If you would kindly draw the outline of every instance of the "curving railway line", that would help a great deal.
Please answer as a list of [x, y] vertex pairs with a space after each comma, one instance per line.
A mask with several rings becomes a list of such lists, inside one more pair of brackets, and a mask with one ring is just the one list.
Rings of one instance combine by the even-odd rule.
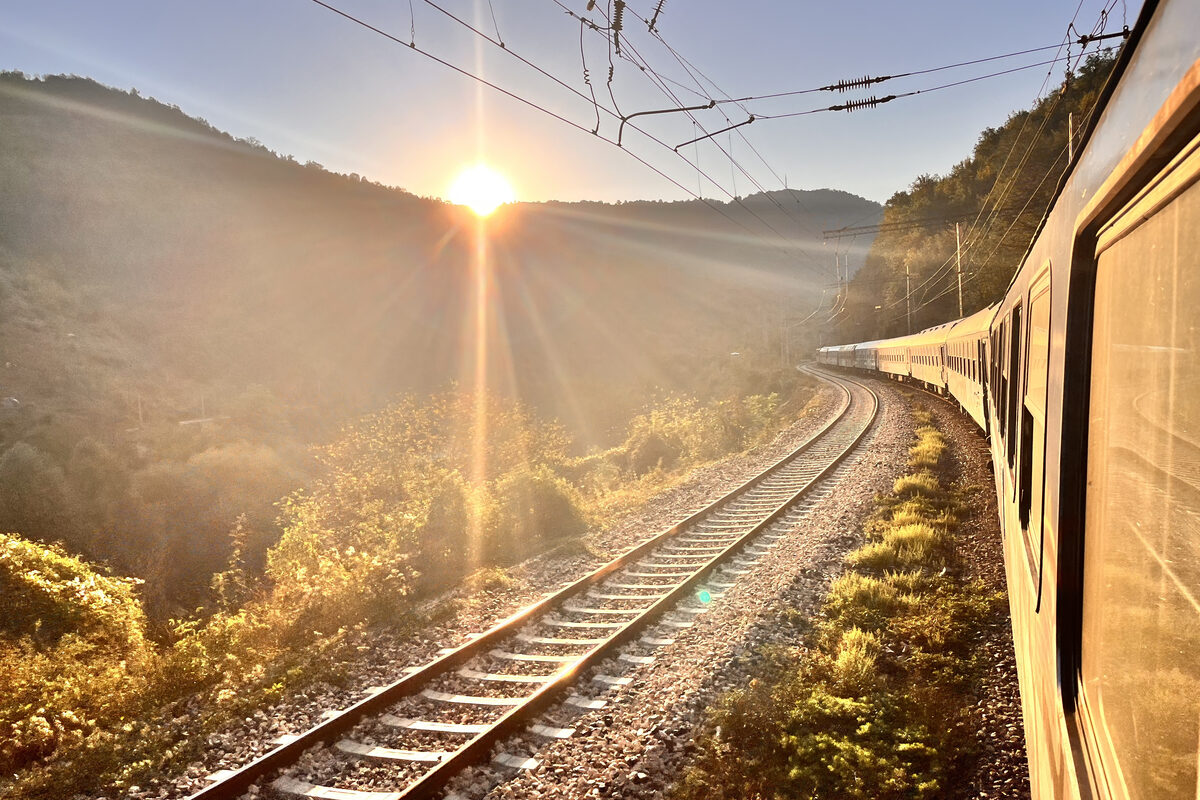
[[[423, 666], [414, 668], [390, 686], [378, 687], [349, 709], [327, 712], [325, 721], [303, 734], [284, 738], [270, 751], [239, 770], [216, 775], [212, 784], [192, 795], [192, 800], [222, 800], [236, 797], [265, 780], [278, 795], [347, 800], [404, 800], [433, 797], [467, 765], [488, 761], [519, 770], [537, 765], [534, 759], [501, 750], [506, 739], [524, 733], [547, 738], [570, 738], [573, 729], [545, 723], [569, 720], [572, 711], [602, 708], [606, 702], [589, 695], [608, 687], [629, 684], [631, 678], [594, 672], [601, 664], [645, 664], [654, 660], [653, 649], [673, 642], [672, 633], [686, 627], [785, 535], [774, 525], [819, 491], [819, 486], [857, 446], [876, 419], [880, 399], [871, 388], [845, 376], [810, 370], [814, 375], [837, 386], [842, 392], [841, 408], [829, 423], [794, 451], [721, 498], [612, 561]], [[303, 753], [320, 744], [338, 754], [315, 765]], [[387, 791], [359, 791], [352, 786], [363, 785], [397, 787]], [[586, 686], [581, 679], [588, 672], [595, 673]]]

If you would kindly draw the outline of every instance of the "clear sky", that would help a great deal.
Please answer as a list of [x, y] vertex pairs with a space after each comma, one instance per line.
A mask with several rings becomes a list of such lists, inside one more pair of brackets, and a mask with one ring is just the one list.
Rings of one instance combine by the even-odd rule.
[[[882, 202], [922, 173], [942, 173], [969, 154], [979, 132], [1033, 101], [1052, 69], [1051, 85], [1062, 78], [1063, 63], [893, 101], [875, 109], [758, 120], [734, 132], [679, 151], [721, 186], [712, 185], [672, 149], [699, 133], [680, 112], [630, 120], [666, 143], [665, 147], [627, 128], [625, 147], [681, 185], [683, 189], [591, 133], [598, 113], [592, 104], [511, 57], [518, 53], [585, 95], [580, 23], [564, 7], [604, 25], [613, 0], [599, 0], [590, 14], [584, 0], [435, 0], [437, 5], [505, 43], [508, 53], [443, 15], [427, 0], [329, 0], [331, 4], [408, 42], [414, 28], [417, 47], [483, 77], [578, 124], [573, 128], [306, 0], [105, 0], [0, 0], [0, 69], [39, 74], [74, 73], [177, 105], [240, 138], [253, 137], [281, 154], [441, 198], [462, 166], [481, 158], [508, 176], [520, 200], [686, 199], [689, 191], [723, 199], [764, 188], [839, 188]], [[1012, 0], [989, 3], [959, 0], [735, 0], [670, 0], [663, 5], [654, 38], [641, 20], [654, 13], [655, 0], [630, 0], [624, 16], [623, 55], [650, 67], [646, 72], [617, 55], [609, 97], [609, 33], [583, 30], [584, 53], [597, 100], [626, 114], [676, 105], [651, 82], [653, 70], [683, 104], [812, 88], [866, 75], [893, 75], [1062, 42], [1073, 16], [1080, 33], [1090, 33], [1107, 6], [1109, 33], [1136, 21], [1140, 0]], [[743, 104], [756, 115], [803, 111], [865, 96], [907, 92], [1051, 59], [1054, 49], [1005, 60], [899, 79], [844, 95], [822, 92]], [[709, 132], [746, 119], [746, 111], [731, 103], [696, 115]], [[700, 90], [671, 49], [719, 87]], [[619, 121], [600, 110], [600, 136], [616, 140]], [[731, 153], [749, 178], [715, 144]]]

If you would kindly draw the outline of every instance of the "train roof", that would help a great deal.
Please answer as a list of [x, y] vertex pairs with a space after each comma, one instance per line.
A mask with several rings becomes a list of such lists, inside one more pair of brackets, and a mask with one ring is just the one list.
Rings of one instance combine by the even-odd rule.
[[954, 321], [950, 330], [947, 334], [948, 339], [985, 334], [989, 328], [996, 311], [997, 304], [992, 304], [970, 315]]

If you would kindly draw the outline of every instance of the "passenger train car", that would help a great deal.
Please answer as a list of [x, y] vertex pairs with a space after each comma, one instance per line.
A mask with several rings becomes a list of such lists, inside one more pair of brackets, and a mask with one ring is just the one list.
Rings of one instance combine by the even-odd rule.
[[1200, 127], [1200, 4], [1193, 0], [1150, 0], [1143, 9], [1047, 214], [1015, 278], [998, 304], [963, 319], [902, 338], [821, 349], [819, 362], [875, 371], [920, 384], [955, 400], [989, 436], [999, 505], [1033, 792], [1037, 798], [1200, 798]]

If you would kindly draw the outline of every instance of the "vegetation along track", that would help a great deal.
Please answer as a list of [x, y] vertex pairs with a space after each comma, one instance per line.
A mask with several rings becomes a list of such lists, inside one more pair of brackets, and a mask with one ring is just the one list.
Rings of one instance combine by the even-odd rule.
[[[599, 708], [605, 703], [570, 691], [584, 671], [610, 657], [636, 664], [654, 659], [620, 652], [629, 643], [651, 648], [670, 643], [671, 630], [688, 627], [694, 614], [703, 612], [709, 599], [734, 585], [734, 581], [783, 534], [765, 531], [811, 492], [858, 444], [876, 417], [879, 401], [873, 390], [849, 378], [812, 370], [814, 375], [837, 386], [843, 393], [842, 408], [832, 421], [793, 452], [720, 499], [598, 569], [472, 639], [386, 687], [379, 687], [349, 709], [328, 713], [325, 721], [302, 735], [284, 738], [274, 749], [239, 770], [216, 776], [215, 783], [192, 795], [192, 800], [222, 800], [238, 797], [258, 781], [278, 774], [271, 786], [279, 794], [351, 800], [406, 800], [433, 796], [466, 765], [487, 759], [497, 743], [526, 729], [538, 736], [567, 738], [573, 730], [537, 724], [538, 716], [552, 707]], [[303, 751], [320, 744], [332, 744], [348, 764], [369, 763], [387, 771], [392, 791], [357, 791], [344, 785], [358, 781], [296, 769]], [[365, 731], [375, 740], [400, 738], [406, 749], [377, 746], [350, 738]], [[513, 768], [534, 766], [530, 759], [502, 753], [492, 759]], [[630, 679], [599, 674], [593, 680], [612, 685]]]

